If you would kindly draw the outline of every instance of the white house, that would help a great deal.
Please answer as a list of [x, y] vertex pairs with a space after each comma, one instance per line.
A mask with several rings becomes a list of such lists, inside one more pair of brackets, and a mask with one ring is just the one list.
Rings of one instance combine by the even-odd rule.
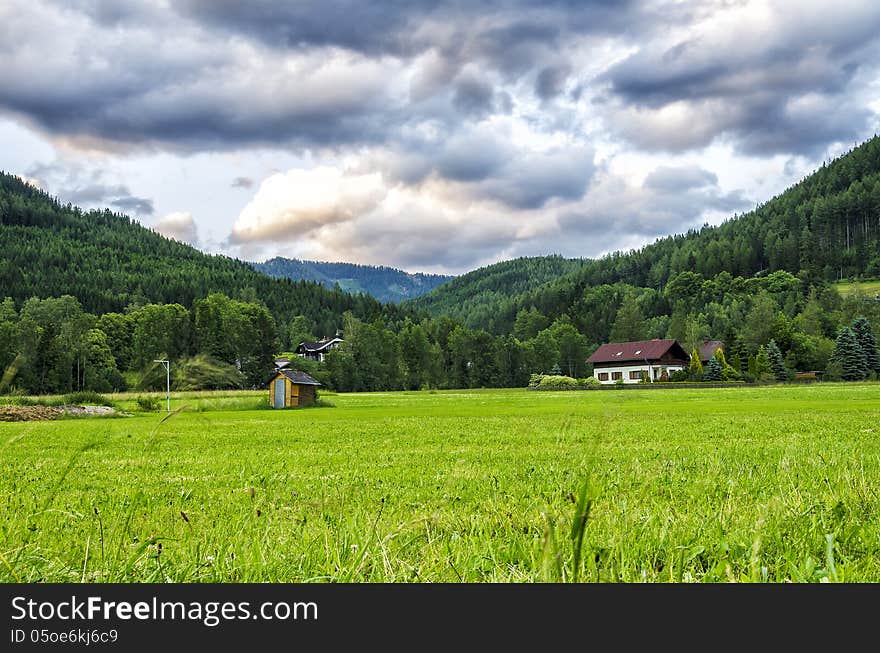
[[314, 342], [306, 341], [299, 344], [296, 349], [298, 356], [319, 361], [323, 361], [327, 352], [339, 346], [344, 341], [340, 334], [337, 334], [332, 338], [325, 337], [318, 341]]
[[600, 346], [586, 362], [593, 364], [595, 378], [601, 383], [606, 384], [617, 383], [621, 378], [624, 384], [637, 384], [644, 378], [654, 381], [659, 380], [672, 372], [686, 368], [689, 364], [690, 357], [675, 339], [655, 339], [654, 340], [618, 343], [611, 343]]

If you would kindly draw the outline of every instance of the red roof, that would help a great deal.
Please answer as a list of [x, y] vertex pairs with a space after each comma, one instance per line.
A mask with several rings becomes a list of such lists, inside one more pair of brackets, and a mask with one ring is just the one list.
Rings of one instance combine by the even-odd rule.
[[704, 340], [699, 348], [701, 360], [703, 362], [707, 362], [713, 357], [716, 350], [720, 348], [724, 351], [724, 346], [722, 342], [715, 340]]
[[688, 360], [689, 357], [676, 339], [655, 339], [651, 340], [620, 343], [611, 343], [600, 346], [586, 361], [590, 363], [605, 363], [658, 360], [668, 353], [673, 357]]

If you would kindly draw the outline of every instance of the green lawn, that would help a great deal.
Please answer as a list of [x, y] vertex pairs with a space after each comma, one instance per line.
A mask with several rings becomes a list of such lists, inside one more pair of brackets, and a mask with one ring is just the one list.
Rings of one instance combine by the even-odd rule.
[[856, 282], [842, 281], [835, 284], [839, 294], [844, 298], [856, 291], [860, 291], [868, 297], [880, 295], [880, 280], [868, 280], [866, 281]]
[[[574, 579], [610, 581], [880, 581], [880, 384], [828, 384], [750, 388], [553, 392], [505, 390], [326, 395], [331, 407], [286, 411], [263, 409], [268, 393], [173, 396], [172, 407], [189, 406], [163, 422], [161, 415], [0, 424], [0, 581], [235, 581], [525, 581]], [[571, 530], [578, 493], [588, 478], [590, 507], [577, 569]], [[119, 403], [135, 406], [131, 395]]]

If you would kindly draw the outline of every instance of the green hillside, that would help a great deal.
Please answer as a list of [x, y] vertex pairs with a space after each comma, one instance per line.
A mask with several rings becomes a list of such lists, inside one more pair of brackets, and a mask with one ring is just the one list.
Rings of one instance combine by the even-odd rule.
[[[640, 250], [594, 260], [566, 259], [558, 256], [518, 259], [483, 268], [444, 284], [422, 298], [394, 305], [311, 282], [269, 278], [239, 260], [209, 255], [155, 233], [119, 214], [66, 207], [13, 176], [0, 176], [0, 369], [11, 369], [12, 387], [30, 392], [102, 391], [142, 382], [156, 358], [175, 358], [178, 370], [192, 370], [178, 380], [178, 387], [256, 387], [279, 351], [342, 328], [346, 341], [313, 371], [326, 386], [342, 391], [526, 386], [535, 373], [585, 377], [592, 372], [585, 359], [602, 343], [659, 338], [677, 338], [690, 352], [706, 338], [725, 342], [727, 356], [705, 372], [707, 380], [789, 380], [795, 371], [823, 371], [831, 379], [860, 380], [880, 375], [876, 336], [880, 322], [880, 303], [855, 292], [843, 299], [833, 284], [839, 279], [877, 277], [880, 261], [880, 140], [875, 138], [753, 211], [723, 224], [662, 239]], [[703, 369], [696, 366], [672, 381], [704, 379]]]
[[31, 297], [45, 298], [68, 294], [77, 298], [85, 310], [97, 314], [124, 310], [130, 305], [177, 303], [189, 307], [197, 300], [215, 292], [265, 303], [279, 324], [288, 324], [294, 316], [304, 315], [313, 323], [316, 333], [332, 333], [342, 322], [342, 314], [349, 310], [363, 319], [372, 320], [379, 317], [395, 320], [403, 313], [395, 307], [386, 307], [372, 297], [356, 296], [309, 281], [273, 279], [254, 270], [245, 262], [220, 255], [208, 255], [192, 247], [160, 235], [125, 216], [105, 210], [84, 212], [77, 207], [61, 204], [46, 193], [25, 183], [15, 176], [0, 173], [0, 298], [9, 296], [18, 304]]
[[313, 281], [332, 289], [337, 283], [343, 291], [350, 293], [365, 293], [382, 302], [398, 302], [422, 296], [441, 284], [452, 279], [452, 276], [420, 273], [411, 273], [385, 266], [375, 266], [346, 263], [311, 261], [276, 257], [264, 262], [250, 264], [258, 271], [276, 278]]
[[435, 316], [444, 315], [455, 318], [472, 327], [492, 327], [495, 317], [493, 313], [499, 305], [507, 305], [548, 283], [580, 270], [589, 263], [589, 259], [569, 259], [555, 255], [542, 257], [525, 257], [504, 261], [477, 269], [440, 286], [423, 297], [408, 303], [409, 306], [424, 310]]
[[[783, 193], [746, 214], [735, 216], [722, 224], [663, 238], [637, 251], [620, 252], [595, 261], [584, 261], [569, 273], [534, 284], [509, 285], [505, 275], [495, 273], [494, 266], [465, 275], [412, 303], [433, 313], [456, 313], [466, 315], [467, 324], [497, 333], [511, 332], [518, 311], [533, 307], [550, 318], [575, 312], [589, 290], [607, 284], [619, 283], [661, 291], [682, 272], [695, 273], [708, 280], [723, 273], [745, 278], [781, 271], [789, 272], [808, 284], [860, 276], [880, 276], [880, 139], [876, 136], [850, 152], [829, 163]], [[541, 266], [540, 258], [529, 265]]]

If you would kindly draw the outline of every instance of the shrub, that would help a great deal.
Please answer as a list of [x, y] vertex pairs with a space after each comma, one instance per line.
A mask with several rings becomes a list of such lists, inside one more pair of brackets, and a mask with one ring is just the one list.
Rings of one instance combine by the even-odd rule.
[[534, 389], [538, 388], [542, 380], [546, 376], [543, 374], [539, 374], [531, 374], [529, 380], [528, 387]]
[[69, 405], [95, 405], [111, 407], [115, 405], [104, 396], [96, 392], [88, 391], [82, 391], [65, 395], [63, 399], [64, 404]]
[[581, 388], [594, 389], [601, 386], [601, 383], [593, 376], [588, 377], [577, 380], [578, 387]]
[[140, 410], [147, 412], [155, 412], [159, 410], [161, 405], [161, 400], [157, 397], [146, 395], [148, 396], [139, 396], [136, 398], [136, 402]]
[[674, 382], [684, 382], [689, 380], [689, 370], [687, 368], [673, 371], [669, 374], [669, 381]]
[[578, 381], [575, 379], [567, 376], [557, 375], [547, 375], [542, 378], [538, 385], [538, 389], [543, 390], [570, 390], [578, 388]]

